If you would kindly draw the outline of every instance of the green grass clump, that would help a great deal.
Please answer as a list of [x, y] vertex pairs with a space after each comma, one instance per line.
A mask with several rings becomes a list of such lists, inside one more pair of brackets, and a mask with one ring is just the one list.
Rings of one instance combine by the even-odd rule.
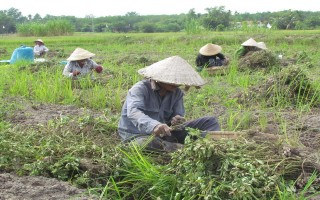
[[43, 24], [39, 23], [34, 23], [18, 24], [17, 27], [17, 31], [19, 35], [24, 36], [56, 36], [67, 35], [71, 35], [74, 33], [74, 29], [73, 25], [69, 22], [65, 20], [51, 20]]

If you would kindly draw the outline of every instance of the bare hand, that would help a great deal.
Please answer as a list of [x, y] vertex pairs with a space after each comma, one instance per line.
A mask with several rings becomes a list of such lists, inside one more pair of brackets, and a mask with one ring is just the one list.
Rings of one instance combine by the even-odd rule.
[[186, 121], [185, 118], [179, 115], [174, 116], [171, 120], [171, 124], [172, 126], [182, 124]]
[[171, 136], [171, 128], [166, 124], [158, 124], [154, 129], [153, 131], [156, 136], [161, 136], [159, 137], [167, 136]]
[[73, 76], [76, 76], [80, 74], [80, 71], [75, 70], [74, 72], [73, 70]]

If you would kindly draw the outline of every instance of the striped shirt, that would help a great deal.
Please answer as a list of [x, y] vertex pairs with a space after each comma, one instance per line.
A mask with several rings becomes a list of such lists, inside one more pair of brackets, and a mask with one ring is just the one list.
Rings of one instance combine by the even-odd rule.
[[89, 75], [92, 77], [90, 78], [94, 78], [92, 71], [94, 69], [98, 66], [99, 66], [97, 63], [90, 59], [87, 59], [85, 65], [82, 67], [79, 65], [77, 61], [71, 61], [67, 63], [64, 69], [63, 74], [65, 76], [69, 77], [73, 77], [73, 72], [75, 71], [79, 71], [80, 73], [80, 74], [76, 76], [79, 77]]
[[41, 52], [47, 52], [50, 50], [44, 45], [40, 45], [42, 46], [36, 45], [35, 45], [33, 50], [35, 55], [40, 56]]

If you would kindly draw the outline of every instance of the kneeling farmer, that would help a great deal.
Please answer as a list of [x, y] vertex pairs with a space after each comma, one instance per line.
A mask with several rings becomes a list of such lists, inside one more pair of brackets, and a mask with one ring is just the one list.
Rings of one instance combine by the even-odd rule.
[[90, 75], [93, 80], [93, 75], [92, 70], [94, 70], [98, 73], [102, 73], [103, 67], [99, 65], [94, 61], [91, 58], [96, 55], [94, 54], [81, 48], [76, 48], [67, 60], [68, 62], [65, 67], [63, 73], [66, 77], [69, 77], [73, 79], [77, 79], [86, 75]]
[[[198, 129], [204, 131], [219, 131], [220, 127], [216, 119], [212, 116], [204, 117], [194, 120], [185, 122], [184, 118], [185, 112], [183, 101], [184, 92], [178, 87], [183, 86], [189, 87], [192, 86], [200, 87], [206, 83], [187, 61], [178, 56], [174, 56], [160, 61], [138, 71], [139, 74], [143, 75], [146, 79], [137, 83], [128, 91], [126, 99], [122, 109], [121, 118], [119, 122], [118, 130], [119, 134], [124, 142], [135, 141], [140, 145], [144, 144], [148, 141], [147, 148], [152, 149], [170, 151], [175, 149], [177, 143], [183, 144], [188, 133], [185, 129], [181, 130], [173, 130], [171, 126], [183, 123], [183, 127], [189, 127]], [[154, 139], [150, 142], [149, 139], [151, 134], [155, 135]]]

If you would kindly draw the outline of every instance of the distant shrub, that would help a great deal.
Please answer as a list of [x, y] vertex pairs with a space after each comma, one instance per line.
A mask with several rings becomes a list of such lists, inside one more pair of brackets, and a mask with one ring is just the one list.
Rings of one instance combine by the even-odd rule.
[[201, 26], [199, 22], [200, 21], [198, 21], [195, 19], [191, 19], [187, 21], [185, 25], [185, 30], [187, 34], [196, 34], [201, 32], [203, 28]]
[[53, 36], [66, 35], [70, 35], [74, 33], [74, 26], [69, 22], [65, 20], [51, 20], [44, 24], [38, 23], [29, 23], [21, 24], [17, 25], [17, 31], [19, 35], [24, 36]]

